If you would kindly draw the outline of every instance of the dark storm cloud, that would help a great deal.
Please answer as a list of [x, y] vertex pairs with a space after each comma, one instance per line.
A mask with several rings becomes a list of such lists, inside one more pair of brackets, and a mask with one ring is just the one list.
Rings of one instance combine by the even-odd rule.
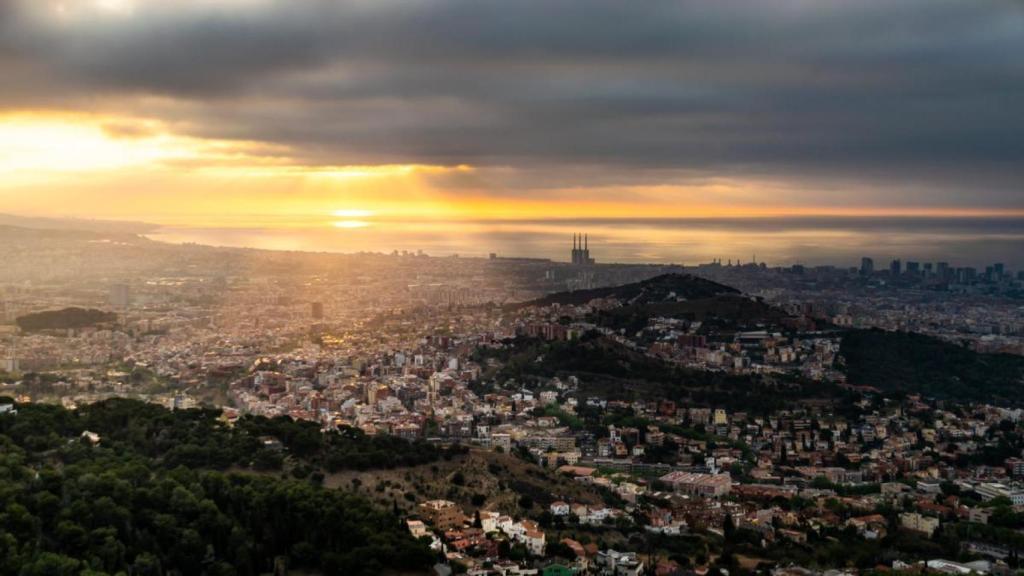
[[1024, 145], [1024, 6], [1021, 2], [930, 0], [832, 2], [780, 0], [706, 2], [590, 0], [287, 1], [183, 2], [138, 2], [130, 14], [55, 17], [47, 2], [0, 0], [0, 62], [8, 79], [0, 87], [0, 102], [23, 106], [34, 101], [81, 106], [107, 97], [166, 96], [173, 102], [148, 109], [203, 136], [260, 140], [293, 146], [300, 160], [319, 163], [410, 162], [507, 166], [540, 170], [569, 166], [604, 166], [591, 176], [626, 169], [653, 180], [666, 169], [696, 174], [760, 174], [904, 181], [938, 189], [930, 194], [964, 204], [977, 201], [962, 190], [969, 186], [989, 205], [1020, 206]]

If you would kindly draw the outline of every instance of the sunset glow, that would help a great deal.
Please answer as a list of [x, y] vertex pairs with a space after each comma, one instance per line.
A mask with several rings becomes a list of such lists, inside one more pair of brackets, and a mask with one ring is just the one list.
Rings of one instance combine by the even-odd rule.
[[333, 215], [337, 217], [352, 218], [365, 218], [374, 215], [374, 212], [369, 210], [351, 209], [345, 209], [343, 210], [337, 210], [333, 212]]
[[[291, 150], [252, 142], [213, 140], [174, 133], [168, 125], [157, 120], [63, 113], [31, 112], [0, 116], [0, 174], [6, 185], [0, 192], [0, 199], [28, 213], [40, 210], [53, 198], [64, 198], [67, 212], [87, 217], [133, 218], [176, 224], [248, 225], [271, 215], [299, 218], [302, 226], [323, 217], [325, 224], [339, 228], [363, 228], [367, 217], [475, 220], [587, 218], [703, 218], [808, 215], [853, 216], [880, 215], [962, 216], [1007, 215], [1007, 210], [943, 206], [855, 205], [823, 206], [785, 200], [795, 193], [779, 180], [749, 180], [725, 178], [676, 185], [636, 186], [554, 187], [541, 194], [513, 191], [496, 196], [490, 190], [489, 181], [503, 174], [484, 167], [387, 165], [329, 166], [305, 165], [289, 157]], [[97, 199], [133, 195], [128, 203], [111, 205]], [[461, 180], [457, 191], [446, 186], [452, 179]], [[355, 208], [330, 208], [340, 202], [360, 206]], [[183, 198], [195, 199], [186, 206], [174, 200]], [[139, 191], [139, 178], [146, 178], [146, 189]], [[296, 225], [286, 218], [275, 225]], [[245, 204], [243, 213], [232, 207]]]
[[[1020, 215], [1024, 211], [929, 205], [816, 205], [801, 198], [801, 191], [778, 179], [717, 178], [700, 182], [648, 185], [555, 186], [540, 193], [527, 189], [493, 193], [493, 182], [507, 178], [508, 170], [469, 166], [391, 165], [332, 166], [302, 164], [287, 147], [248, 141], [215, 140], [175, 133], [170, 125], [158, 120], [57, 112], [21, 112], [0, 116], [0, 176], [5, 181], [0, 200], [23, 213], [38, 213], [57, 198], [69, 213], [92, 218], [129, 218], [176, 225], [193, 225], [297, 227], [321, 224], [343, 230], [369, 226], [368, 218], [463, 221], [580, 218], [719, 218], [801, 216], [951, 216]], [[99, 200], [121, 196], [126, 202], [108, 203]], [[331, 208], [341, 203], [359, 207]]]
[[173, 160], [199, 157], [202, 153], [200, 143], [158, 132], [149, 132], [151, 125], [139, 123], [137, 129], [146, 131], [136, 136], [120, 137], [105, 130], [103, 122], [84, 117], [41, 114], [37, 115], [13, 115], [0, 118], [0, 174], [7, 176], [25, 174], [40, 177], [47, 173], [88, 172], [106, 172], [130, 168], [139, 168]]
[[[881, 28], [868, 6], [788, 6], [774, 26], [724, 5], [701, 11], [685, 4], [637, 8], [601, 3], [570, 38], [531, 26], [529, 39], [506, 24], [536, 18], [531, 6], [502, 6], [474, 21], [449, 0], [438, 3], [290, 3], [277, 0], [95, 0], [86, 2], [13, 0], [0, 27], [15, 48], [0, 95], [0, 212], [85, 218], [133, 220], [180, 229], [308, 230], [365, 236], [369, 230], [465, 237], [483, 221], [496, 233], [503, 223], [613, 222], [623, 219], [758, 219], [792, 217], [1010, 217], [1024, 215], [1014, 146], [989, 147], [1019, 132], [1008, 119], [981, 112], [1000, 109], [1005, 91], [979, 91], [1012, 64], [990, 54], [1013, 54], [1013, 35], [1003, 32], [1014, 20], [996, 9], [984, 12], [962, 43], [988, 66], [964, 69], [980, 76], [965, 84], [957, 65], [930, 58], [916, 90], [905, 90], [907, 48], [897, 43], [877, 47], [887, 57], [876, 61], [838, 40], [852, 29], [904, 34], [899, 22]], [[901, 24], [917, 33], [913, 57], [942, 52], [947, 34], [913, 22]], [[959, 22], [959, 7], [927, 5], [941, 22]], [[736, 47], [716, 31], [724, 20], [751, 45]], [[629, 23], [612, 45], [601, 22]], [[443, 44], [424, 30], [444, 25], [456, 32]], [[926, 94], [946, 94], [941, 114]], [[785, 58], [760, 48], [785, 47]], [[872, 71], [856, 88], [858, 71]]]

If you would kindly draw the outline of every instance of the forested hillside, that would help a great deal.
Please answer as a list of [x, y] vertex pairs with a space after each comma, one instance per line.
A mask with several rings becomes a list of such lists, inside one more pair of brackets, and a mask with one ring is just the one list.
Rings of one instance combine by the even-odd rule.
[[609, 338], [591, 332], [576, 340], [563, 342], [534, 339], [522, 337], [505, 342], [505, 347], [480, 351], [476, 359], [486, 363], [491, 358], [501, 366], [491, 375], [501, 383], [511, 379], [519, 383], [535, 385], [554, 377], [566, 378], [573, 375], [580, 379], [580, 394], [619, 400], [665, 399], [701, 406], [718, 406], [733, 410], [763, 413], [810, 400], [833, 400], [842, 392], [830, 384], [808, 382], [793, 376], [779, 374], [771, 375], [733, 374], [680, 367], [629, 348]]
[[850, 384], [873, 386], [887, 392], [919, 393], [942, 399], [1010, 403], [1021, 403], [1024, 396], [1024, 357], [1003, 354], [981, 354], [958, 345], [920, 334], [873, 329], [850, 332], [842, 338], [841, 351]]
[[[376, 507], [360, 496], [319, 486], [321, 463], [337, 469], [429, 462], [439, 456], [441, 451], [391, 438], [369, 438], [353, 430], [322, 436], [316, 426], [284, 419], [245, 419], [232, 429], [218, 420], [216, 410], [168, 411], [160, 407], [127, 400], [113, 400], [70, 411], [55, 406], [21, 405], [17, 413], [0, 416], [0, 576], [135, 574], [139, 575], [247, 575], [271, 572], [278, 561], [292, 568], [327, 574], [378, 574], [391, 570], [425, 570], [435, 559], [427, 547], [409, 536], [393, 513]], [[288, 475], [255, 471], [285, 469]]]

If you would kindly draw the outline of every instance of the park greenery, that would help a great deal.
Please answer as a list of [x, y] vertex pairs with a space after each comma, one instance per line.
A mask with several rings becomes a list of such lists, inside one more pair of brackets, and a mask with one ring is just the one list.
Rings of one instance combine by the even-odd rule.
[[46, 311], [24, 315], [17, 318], [16, 323], [20, 329], [26, 332], [49, 330], [60, 330], [85, 328], [103, 324], [107, 324], [117, 321], [117, 314], [94, 309], [87, 309], [72, 307], [59, 310]]

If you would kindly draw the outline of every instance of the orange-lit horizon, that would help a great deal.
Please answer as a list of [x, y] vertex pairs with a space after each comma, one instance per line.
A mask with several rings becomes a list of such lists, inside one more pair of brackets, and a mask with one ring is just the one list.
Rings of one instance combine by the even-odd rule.
[[263, 226], [282, 227], [331, 226], [356, 229], [381, 220], [459, 221], [654, 218], [751, 218], [809, 216], [846, 217], [946, 217], [1023, 216], [1024, 210], [980, 207], [901, 205], [807, 205], [788, 201], [785, 181], [727, 178], [684, 184], [564, 186], [537, 191], [489, 193], [485, 176], [478, 184], [446, 190], [443, 179], [453, 175], [475, 176], [488, 170], [471, 166], [393, 165], [332, 166], [303, 164], [289, 156], [290, 150], [256, 142], [207, 139], [173, 133], [172, 127], [157, 120], [63, 112], [25, 111], [0, 115], [0, 210], [20, 214], [139, 220], [175, 226]]

